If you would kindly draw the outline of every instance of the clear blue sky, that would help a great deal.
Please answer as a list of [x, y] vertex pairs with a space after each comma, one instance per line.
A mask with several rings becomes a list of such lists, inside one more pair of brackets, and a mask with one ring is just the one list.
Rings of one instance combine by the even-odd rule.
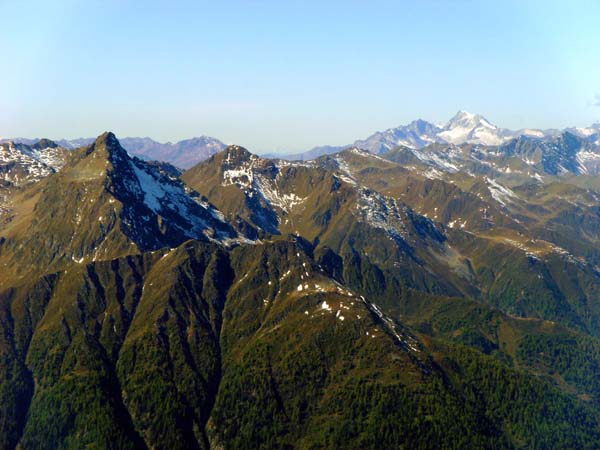
[[0, 136], [67, 138], [96, 135], [109, 128], [121, 136], [148, 136], [164, 141], [206, 134], [259, 151], [297, 151], [321, 144], [343, 144], [419, 117], [443, 123], [459, 109], [480, 113], [498, 125], [512, 128], [584, 126], [600, 119], [600, 5], [599, 1], [463, 1], [459, 0], [367, 1], [199, 1], [181, 2], [62, 0], [51, 2], [0, 0]]

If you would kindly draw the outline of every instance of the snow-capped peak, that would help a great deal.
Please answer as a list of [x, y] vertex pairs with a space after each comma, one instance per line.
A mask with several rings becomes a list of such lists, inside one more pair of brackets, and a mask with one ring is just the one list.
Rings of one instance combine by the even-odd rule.
[[435, 142], [442, 142], [436, 136], [442, 129], [435, 125], [421, 119], [413, 121], [406, 125], [388, 129], [382, 132], [378, 132], [364, 140], [358, 140], [352, 145], [376, 154], [384, 153], [398, 146], [404, 146], [412, 148], [420, 148]]
[[438, 134], [439, 137], [448, 142], [457, 144], [466, 142], [471, 143], [476, 143], [488, 145], [498, 145], [504, 141], [500, 129], [482, 116], [460, 110], [444, 127], [443, 131]]
[[483, 117], [463, 110], [459, 110], [447, 123], [445, 126], [445, 129], [453, 128], [459, 124], [472, 124], [476, 122], [479, 118]]

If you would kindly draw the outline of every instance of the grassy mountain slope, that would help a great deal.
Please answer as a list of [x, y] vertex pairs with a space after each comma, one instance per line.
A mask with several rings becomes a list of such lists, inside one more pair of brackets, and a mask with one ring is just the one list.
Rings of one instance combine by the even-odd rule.
[[388, 318], [376, 306], [321, 273], [304, 245], [288, 241], [224, 251], [215, 245], [189, 242], [173, 250], [73, 266], [67, 271], [2, 294], [3, 317], [12, 316], [13, 321], [2, 321], [4, 341], [1, 352], [13, 362], [9, 372], [19, 367], [26, 382], [18, 391], [7, 377], [3, 383], [2, 418], [21, 407], [20, 417], [3, 427], [3, 446], [29, 448], [80, 448], [89, 444], [104, 448], [268, 448], [354, 448], [495, 446], [518, 447], [554, 443], [582, 447], [598, 442], [598, 418], [590, 407], [526, 373], [509, 369], [489, 357], [455, 344], [431, 344], [418, 338], [407, 327]]

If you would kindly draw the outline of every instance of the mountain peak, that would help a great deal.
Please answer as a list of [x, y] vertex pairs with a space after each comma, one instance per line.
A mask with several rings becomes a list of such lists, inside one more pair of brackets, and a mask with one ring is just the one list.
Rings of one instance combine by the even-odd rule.
[[445, 130], [449, 130], [458, 126], [466, 127], [471, 126], [475, 126], [482, 125], [491, 128], [498, 128], [486, 119], [486, 118], [481, 115], [468, 112], [467, 111], [459, 110], [447, 123], [444, 128]]
[[414, 120], [404, 127], [406, 130], [411, 131], [418, 134], [422, 138], [428, 138], [431, 140], [433, 135], [437, 132], [441, 131], [441, 128], [434, 124], [425, 120], [418, 118], [420, 119]]
[[236, 164], [250, 160], [254, 155], [244, 147], [236, 145], [229, 145], [222, 151], [225, 163], [231, 163]]
[[109, 146], [120, 145], [114, 133], [109, 131], [106, 131], [97, 137], [95, 143], [98, 145], [107, 145]]
[[460, 117], [471, 118], [480, 117], [482, 116], [463, 110], [459, 110], [455, 115], [454, 117]]
[[97, 137], [93, 144], [90, 145], [85, 153], [87, 155], [93, 153], [97, 155], [100, 153], [114, 165], [118, 165], [121, 163], [126, 162], [129, 158], [127, 152], [121, 145], [114, 133], [107, 131]]
[[[235, 244], [243, 239], [216, 208], [187, 187], [176, 177], [162, 170], [160, 166], [128, 155], [112, 132], [102, 133], [90, 147], [79, 149], [64, 169], [46, 177], [43, 185], [34, 185], [31, 189], [39, 189], [35, 207], [21, 213], [13, 223], [27, 222], [27, 227], [11, 227], [15, 240], [24, 237], [33, 247], [42, 249], [35, 257], [38, 263], [49, 267], [56, 263], [58, 268], [67, 263], [110, 259], [135, 252], [156, 250], [165, 247], [175, 247], [190, 239], [227, 245]], [[25, 266], [33, 266], [29, 255], [19, 253], [14, 256], [23, 259]]]
[[497, 145], [503, 142], [502, 137], [498, 135], [501, 130], [481, 115], [459, 110], [446, 124], [441, 132], [438, 136], [447, 142], [456, 144], [463, 143], [479, 143], [487, 145]]
[[398, 146], [405, 146], [413, 148], [420, 148], [438, 141], [436, 135], [442, 129], [435, 125], [422, 119], [411, 121], [409, 124], [388, 129], [383, 132], [377, 132], [364, 140], [358, 140], [353, 143], [353, 146], [363, 149], [375, 154], [382, 154]]
[[251, 152], [249, 151], [245, 148], [241, 146], [237, 145], [228, 145], [224, 150], [224, 151], [233, 155], [251, 155]]
[[57, 148], [58, 146], [55, 142], [51, 140], [46, 138], [42, 138], [36, 143], [31, 146], [32, 148], [36, 149]]

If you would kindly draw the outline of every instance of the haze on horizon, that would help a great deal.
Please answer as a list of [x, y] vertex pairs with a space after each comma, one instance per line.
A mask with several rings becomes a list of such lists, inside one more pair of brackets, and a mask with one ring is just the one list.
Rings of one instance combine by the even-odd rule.
[[421, 118], [438, 123], [447, 121], [459, 108], [483, 115], [498, 126], [510, 128], [557, 128], [588, 125], [600, 119], [600, 32], [597, 26], [600, 3], [581, 0], [569, 2], [518, 1], [494, 2], [428, 0], [420, 2], [372, 1], [287, 2], [263, 1], [190, 2], [88, 1], [67, 0], [55, 2], [0, 2], [0, 53], [4, 56], [0, 92], [0, 136], [66, 138], [94, 136], [109, 128], [120, 136], [149, 136], [160, 141], [175, 141], [204, 134], [258, 151], [299, 151], [323, 144], [345, 144], [380, 130]]

